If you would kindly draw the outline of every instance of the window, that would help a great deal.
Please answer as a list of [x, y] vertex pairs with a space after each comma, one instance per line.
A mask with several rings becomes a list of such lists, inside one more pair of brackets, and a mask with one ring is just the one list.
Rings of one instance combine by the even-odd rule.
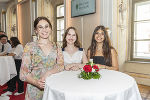
[[63, 41], [64, 27], [64, 5], [60, 5], [58, 6], [57, 7], [57, 42], [62, 42]]
[[146, 61], [150, 61], [150, 0], [141, 0], [135, 1], [133, 0], [133, 12], [135, 13], [132, 13], [133, 18], [132, 23], [132, 40], [131, 38], [132, 44], [132, 48], [131, 59], [133, 60]]

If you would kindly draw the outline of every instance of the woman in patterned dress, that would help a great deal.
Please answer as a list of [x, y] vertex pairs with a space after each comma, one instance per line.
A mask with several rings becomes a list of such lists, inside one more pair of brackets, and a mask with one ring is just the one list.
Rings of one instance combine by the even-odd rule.
[[39, 35], [39, 39], [35, 42], [33, 42], [27, 43], [24, 49], [23, 57], [22, 60], [22, 64], [20, 74], [20, 79], [24, 81], [28, 82], [26, 91], [25, 100], [42, 100], [43, 95], [43, 91], [45, 84], [45, 79], [52, 74], [62, 71], [64, 68], [63, 58], [61, 49], [56, 47], [55, 44], [49, 41], [49, 36], [51, 35], [52, 27], [52, 26], [49, 20], [45, 17], [38, 17], [34, 22], [34, 28], [37, 35]]

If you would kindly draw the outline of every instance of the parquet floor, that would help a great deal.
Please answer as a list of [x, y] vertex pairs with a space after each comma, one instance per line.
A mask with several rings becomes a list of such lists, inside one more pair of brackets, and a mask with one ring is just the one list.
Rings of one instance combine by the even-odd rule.
[[139, 83], [138, 87], [139, 87], [140, 94], [141, 92], [142, 100], [150, 100], [150, 86], [140, 85]]

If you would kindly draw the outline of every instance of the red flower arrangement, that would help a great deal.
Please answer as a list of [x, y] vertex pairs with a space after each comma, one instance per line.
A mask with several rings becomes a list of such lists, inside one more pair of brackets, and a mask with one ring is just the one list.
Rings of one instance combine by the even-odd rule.
[[90, 62], [88, 63], [83, 67], [83, 71], [81, 71], [80, 75], [79, 73], [79, 78], [84, 78], [82, 79], [88, 80], [93, 78], [94, 79], [99, 79], [101, 75], [97, 72], [99, 71], [98, 65], [97, 67], [94, 63]]

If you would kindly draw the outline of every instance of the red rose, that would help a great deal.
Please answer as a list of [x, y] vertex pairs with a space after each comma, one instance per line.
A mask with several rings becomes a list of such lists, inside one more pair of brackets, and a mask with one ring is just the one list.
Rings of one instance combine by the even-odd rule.
[[95, 71], [98, 72], [99, 70], [98, 66], [94, 65], [93, 64], [93, 69], [97, 70]]
[[89, 65], [85, 65], [83, 68], [84, 71], [87, 72], [91, 72], [92, 71], [92, 67]]

